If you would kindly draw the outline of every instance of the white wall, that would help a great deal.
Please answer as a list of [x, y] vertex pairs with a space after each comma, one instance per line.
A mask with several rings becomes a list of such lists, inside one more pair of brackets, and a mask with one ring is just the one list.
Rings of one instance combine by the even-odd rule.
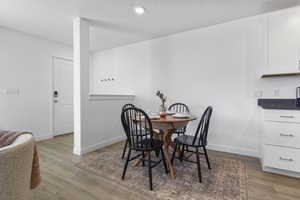
[[[0, 114], [0, 129], [32, 131], [37, 139], [44, 139], [52, 136], [52, 120], [51, 116], [52, 112], [52, 56], [58, 56], [68, 58], [72, 58], [72, 49], [60, 44], [36, 38], [22, 33], [0, 28]], [[6, 94], [11, 92], [14, 94]]]
[[78, 154], [82, 154], [96, 150], [103, 147], [120, 141], [125, 139], [125, 135], [122, 128], [120, 118], [122, 106], [127, 103], [132, 103], [132, 97], [113, 97], [97, 96], [95, 97], [89, 97], [88, 104], [87, 113], [87, 121], [85, 122], [87, 129], [83, 134], [83, 142], [81, 150]]
[[[264, 90], [264, 97], [272, 97], [274, 88], [281, 88], [280, 96], [275, 98], [294, 98], [294, 88], [299, 85], [299, 80], [295, 78], [258, 79], [260, 72], [267, 64], [266, 47], [266, 16], [257, 16], [211, 27], [186, 32], [162, 38], [113, 49], [105, 52], [97, 52], [93, 54], [93, 59], [92, 71], [94, 71], [91, 82], [92, 91], [103, 91], [98, 81], [101, 77], [100, 68], [112, 68], [118, 80], [116, 88], [129, 88], [137, 94], [135, 103], [145, 109], [158, 109], [159, 102], [155, 95], [155, 91], [160, 88], [169, 98], [168, 103], [175, 102], [183, 102], [189, 105], [194, 113], [199, 117], [206, 106], [212, 105], [214, 109], [209, 137], [210, 148], [225, 151], [255, 156], [259, 155], [260, 131], [260, 110], [257, 106], [257, 94], [260, 90]], [[104, 66], [101, 57], [110, 53], [114, 55], [114, 66]], [[193, 122], [191, 129], [196, 126]]]
[[[155, 94], [158, 89], [165, 90], [167, 86], [164, 81], [167, 68], [167, 57], [161, 57], [164, 53], [168, 54], [168, 46], [167, 46], [159, 40], [153, 40], [150, 42], [144, 42], [100, 52], [94, 52], [91, 56], [91, 93], [102, 94], [114, 92], [113, 93], [129, 94], [133, 93], [136, 95], [135, 99], [135, 103], [141, 102], [143, 107], [146, 107], [153, 110], [158, 108], [159, 101], [156, 97]], [[113, 74], [112, 76], [116, 79], [114, 83], [101, 83], [100, 80], [104, 77], [103, 72], [109, 74]], [[108, 58], [114, 58], [112, 62], [107, 62]]]

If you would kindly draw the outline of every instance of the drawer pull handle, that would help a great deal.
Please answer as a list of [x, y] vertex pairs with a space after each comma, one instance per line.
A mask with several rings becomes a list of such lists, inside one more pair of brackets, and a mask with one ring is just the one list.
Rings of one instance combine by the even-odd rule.
[[279, 117], [282, 118], [291, 118], [291, 119], [295, 117], [293, 116], [286, 116], [283, 115]]
[[285, 137], [294, 137], [294, 135], [292, 134], [286, 134], [280, 133], [280, 136]]
[[280, 157], [280, 160], [287, 161], [291, 162], [294, 161], [294, 160], [290, 158], [286, 158]]

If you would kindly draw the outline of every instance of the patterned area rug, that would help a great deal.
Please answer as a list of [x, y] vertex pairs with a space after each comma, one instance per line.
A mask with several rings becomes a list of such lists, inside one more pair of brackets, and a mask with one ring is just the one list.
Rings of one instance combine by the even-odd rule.
[[99, 175], [114, 181], [131, 191], [138, 191], [151, 199], [168, 200], [247, 200], [247, 193], [246, 182], [247, 176], [246, 167], [243, 161], [234, 159], [210, 156], [210, 159], [212, 168], [210, 171], [207, 167], [205, 159], [201, 159], [202, 179], [202, 183], [198, 183], [197, 168], [196, 164], [186, 162], [174, 161], [176, 179], [172, 180], [169, 176], [164, 173], [164, 169], [162, 163], [155, 167], [152, 172], [153, 176], [153, 181], [154, 191], [149, 190], [148, 167], [134, 167], [135, 160], [129, 164], [124, 182], [120, 179], [125, 161], [121, 160], [121, 156], [123, 145], [121, 142], [112, 146], [88, 155], [77, 165], [82, 169], [89, 170]]

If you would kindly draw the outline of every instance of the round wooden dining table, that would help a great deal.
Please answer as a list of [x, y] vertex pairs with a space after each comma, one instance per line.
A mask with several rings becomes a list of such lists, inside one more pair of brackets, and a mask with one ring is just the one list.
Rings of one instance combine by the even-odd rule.
[[173, 149], [175, 145], [172, 140], [172, 136], [174, 132], [174, 130], [180, 128], [184, 128], [189, 122], [198, 119], [195, 117], [177, 118], [170, 115], [165, 116], [167, 117], [162, 117], [158, 119], [151, 119], [153, 129], [158, 129], [162, 131], [159, 133], [155, 131], [154, 132], [154, 137], [163, 141], [164, 143], [164, 150], [166, 162], [169, 172], [170, 177], [175, 180], [175, 176], [173, 166], [171, 162], [170, 154], [169, 150], [171, 146]]

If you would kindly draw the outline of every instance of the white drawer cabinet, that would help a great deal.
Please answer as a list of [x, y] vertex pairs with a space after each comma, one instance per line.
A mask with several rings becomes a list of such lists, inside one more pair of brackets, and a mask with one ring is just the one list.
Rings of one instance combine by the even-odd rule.
[[296, 172], [300, 172], [300, 149], [289, 148], [283, 147], [279, 147], [271, 145], [265, 145], [264, 149], [265, 153], [264, 165], [275, 168], [292, 171]]
[[298, 148], [300, 149], [300, 124], [293, 123], [275, 122], [270, 121], [266, 121], [265, 123], [264, 121], [264, 144], [273, 145], [275, 145], [287, 147]]
[[294, 110], [265, 110], [264, 113], [264, 120], [267, 121], [284, 122], [300, 123], [300, 111]]
[[262, 151], [262, 159], [263, 169], [266, 171], [270, 171], [274, 173], [280, 173], [292, 176], [300, 177], [300, 110], [264, 110], [263, 136]]

